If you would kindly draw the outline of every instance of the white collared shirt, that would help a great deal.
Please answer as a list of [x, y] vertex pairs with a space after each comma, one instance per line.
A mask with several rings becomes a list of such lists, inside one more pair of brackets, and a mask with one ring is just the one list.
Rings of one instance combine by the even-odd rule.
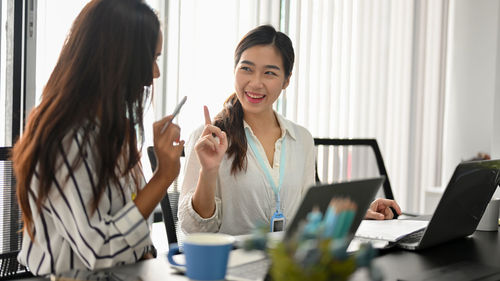
[[[276, 209], [275, 194], [251, 148], [247, 146], [247, 169], [231, 175], [231, 167], [233, 158], [229, 158], [225, 155], [220, 165], [216, 185], [216, 209], [212, 217], [204, 219], [194, 210], [191, 203], [193, 194], [197, 185], [201, 165], [194, 149], [194, 145], [199, 138], [203, 130], [203, 126], [192, 133], [186, 147], [186, 163], [179, 208], [179, 220], [182, 230], [187, 233], [196, 232], [220, 232], [234, 235], [247, 234], [261, 224], [270, 225], [270, 220]], [[305, 128], [294, 123], [275, 113], [282, 131], [281, 138], [276, 141], [272, 168], [267, 160], [265, 161], [277, 185], [279, 177], [282, 138], [286, 138], [285, 174], [280, 193], [282, 210], [288, 224], [295, 214], [307, 189], [314, 184], [314, 142], [312, 136]], [[248, 128], [261, 155], [266, 159], [263, 147], [252, 131], [248, 124], [244, 121], [244, 127]]]

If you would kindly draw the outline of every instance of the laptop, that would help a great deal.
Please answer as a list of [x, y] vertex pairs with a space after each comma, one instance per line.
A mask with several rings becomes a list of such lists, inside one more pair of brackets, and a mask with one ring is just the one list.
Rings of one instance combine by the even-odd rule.
[[[421, 229], [410, 234], [399, 238], [393, 242], [389, 242], [386, 247], [390, 247], [394, 246], [410, 250], [415, 250], [428, 248], [451, 240], [468, 236], [474, 232], [488, 204], [500, 182], [500, 160], [488, 160], [484, 161], [472, 161], [460, 163], [456, 168], [432, 216], [417, 217], [407, 221], [399, 220], [393, 222], [401, 223], [401, 226], [409, 225], [405, 223], [418, 223], [419, 220], [425, 222]], [[356, 235], [364, 228], [363, 224]], [[376, 236], [379, 234], [372, 234]], [[377, 238], [384, 238], [380, 236]]]
[[[323, 184], [314, 186], [308, 189], [298, 209], [289, 226], [282, 233], [270, 233], [269, 239], [274, 240], [281, 239], [285, 242], [292, 238], [302, 222], [304, 222], [308, 214], [314, 208], [318, 208], [324, 215], [332, 198], [348, 198], [358, 205], [352, 224], [348, 233], [348, 239], [352, 239], [366, 212], [386, 177], [381, 177], [329, 184]], [[229, 262], [226, 278], [229, 280], [264, 280], [270, 266], [270, 262], [264, 253], [255, 253], [258, 251], [252, 251], [248, 252], [242, 249], [237, 249], [232, 251]], [[246, 238], [250, 235], [244, 235], [236, 238]]]

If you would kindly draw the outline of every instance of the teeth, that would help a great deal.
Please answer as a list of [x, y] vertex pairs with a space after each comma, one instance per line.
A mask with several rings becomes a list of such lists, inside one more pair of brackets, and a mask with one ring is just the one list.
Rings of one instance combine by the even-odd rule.
[[247, 92], [247, 95], [251, 97], [252, 98], [259, 99], [257, 98], [262, 98], [265, 96], [261, 95], [254, 95]]

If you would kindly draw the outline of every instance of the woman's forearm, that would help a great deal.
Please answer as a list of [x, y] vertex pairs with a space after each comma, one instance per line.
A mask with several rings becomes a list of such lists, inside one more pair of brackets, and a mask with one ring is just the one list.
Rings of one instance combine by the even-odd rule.
[[216, 181], [218, 173], [218, 169], [210, 171], [205, 171], [200, 168], [200, 172], [197, 186], [192, 198], [192, 204], [193, 208], [200, 216], [204, 218], [208, 218], [212, 217], [214, 213], [216, 208], [215, 201], [215, 195]]
[[165, 195], [168, 188], [175, 178], [173, 179], [164, 179], [160, 177], [155, 174], [142, 190], [139, 191], [134, 201], [138, 209], [145, 219], [147, 219]]

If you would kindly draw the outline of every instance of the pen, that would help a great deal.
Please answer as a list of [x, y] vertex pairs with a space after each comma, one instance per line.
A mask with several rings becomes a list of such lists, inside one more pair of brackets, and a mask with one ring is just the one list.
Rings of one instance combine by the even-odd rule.
[[181, 108], [184, 104], [186, 102], [187, 96], [184, 96], [179, 103], [175, 108], [173, 113], [172, 114], [172, 119], [166, 122], [162, 128], [160, 132], [162, 135], [168, 126], [180, 111]]

